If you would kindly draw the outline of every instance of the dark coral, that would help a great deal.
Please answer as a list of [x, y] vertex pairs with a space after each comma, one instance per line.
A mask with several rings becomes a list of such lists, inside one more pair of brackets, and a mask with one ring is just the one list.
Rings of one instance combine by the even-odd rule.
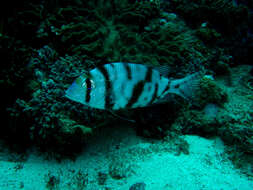
[[[175, 11], [185, 19], [187, 23], [198, 30], [198, 35], [205, 41], [209, 41], [210, 39], [214, 39], [210, 45], [214, 45], [215, 40], [216, 41], [215, 45], [219, 47], [225, 48], [234, 58], [233, 62], [237, 64], [251, 64], [253, 59], [252, 56], [253, 49], [252, 46], [252, 33], [253, 29], [252, 20], [252, 7], [250, 2], [226, 0], [210, 0], [206, 1], [200, 0], [195, 1], [183, 0], [173, 0], [168, 3], [166, 0], [165, 3], [167, 8]], [[219, 37], [217, 40], [217, 34]], [[203, 25], [205, 26], [203, 29]]]
[[85, 141], [86, 137], [92, 133], [92, 129], [88, 125], [92, 125], [94, 129], [97, 122], [99, 123], [99, 117], [96, 117], [96, 123], [94, 118], [95, 112], [89, 113], [79, 104], [75, 104], [69, 101], [64, 97], [65, 91], [68, 85], [67, 81], [73, 80], [73, 74], [75, 77], [77, 71], [78, 73], [82, 72], [74, 69], [77, 68], [82, 68], [80, 60], [67, 56], [63, 58], [59, 58], [57, 53], [47, 46], [38, 50], [38, 51], [36, 56], [32, 57], [27, 68], [32, 74], [29, 85], [26, 86], [26, 91], [30, 92], [31, 94], [23, 99], [17, 99], [13, 107], [8, 108], [9, 118], [11, 122], [9, 127], [12, 129], [17, 129], [21, 128], [24, 132], [27, 138], [38, 145], [44, 151], [50, 151], [50, 147], [56, 151], [66, 155], [76, 151], [80, 151], [82, 146]]
[[199, 27], [203, 23], [208, 23], [215, 27], [218, 31], [227, 34], [234, 34], [241, 30], [245, 32], [245, 27], [247, 27], [249, 17], [248, 16], [249, 13], [247, 7], [243, 5], [238, 5], [234, 3], [230, 0], [206, 0], [208, 1], [202, 0], [193, 1], [185, 0], [171, 0], [171, 7], [184, 17], [187, 20], [192, 24]]

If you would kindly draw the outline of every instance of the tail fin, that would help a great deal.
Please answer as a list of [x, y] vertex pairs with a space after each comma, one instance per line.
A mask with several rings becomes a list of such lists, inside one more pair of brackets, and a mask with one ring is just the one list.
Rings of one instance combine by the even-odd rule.
[[199, 89], [200, 91], [200, 82], [204, 75], [204, 72], [198, 72], [196, 73], [195, 73], [185, 77], [185, 78], [173, 80], [171, 81], [169, 93], [173, 93], [178, 95], [192, 102], [195, 98], [196, 93]]

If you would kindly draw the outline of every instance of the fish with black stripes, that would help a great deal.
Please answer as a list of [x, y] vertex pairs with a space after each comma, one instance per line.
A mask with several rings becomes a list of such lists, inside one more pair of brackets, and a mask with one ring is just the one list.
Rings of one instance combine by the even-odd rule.
[[199, 87], [199, 82], [202, 75], [198, 72], [181, 79], [170, 79], [164, 76], [159, 69], [140, 64], [116, 62], [118, 63], [110, 63], [95, 68], [80, 75], [66, 91], [66, 97], [73, 101], [78, 102], [93, 108], [109, 110], [115, 110], [145, 107], [154, 104], [165, 102], [169, 94], [176, 94], [188, 100], [192, 99], [196, 91]]

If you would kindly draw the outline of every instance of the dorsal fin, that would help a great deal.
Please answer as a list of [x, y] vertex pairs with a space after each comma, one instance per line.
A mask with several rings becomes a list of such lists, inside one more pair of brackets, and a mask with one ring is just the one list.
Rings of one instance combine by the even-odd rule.
[[157, 66], [153, 68], [158, 71], [159, 71], [160, 74], [165, 77], [168, 77], [171, 72], [171, 68], [170, 67], [166, 65], [161, 65], [163, 66]]
[[90, 72], [89, 71], [86, 71], [82, 72], [82, 75], [86, 77], [87, 78], [92, 78]]
[[82, 72], [77, 74], [77, 73], [72, 74], [72, 76], [70, 77], [76, 78], [82, 76], [86, 78], [91, 78], [91, 76], [89, 72], [90, 71], [84, 71], [86, 70], [82, 71]]

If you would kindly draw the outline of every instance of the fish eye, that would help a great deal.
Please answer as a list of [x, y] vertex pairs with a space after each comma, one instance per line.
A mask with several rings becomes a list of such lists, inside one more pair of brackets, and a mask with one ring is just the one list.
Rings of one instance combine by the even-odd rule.
[[95, 82], [92, 80], [90, 80], [91, 86], [88, 88], [86, 89], [90, 89], [95, 88]]
[[87, 77], [84, 81], [83, 79], [82, 87], [87, 88], [85, 89], [92, 90], [90, 89], [95, 88], [95, 82], [92, 80], [88, 78]]

